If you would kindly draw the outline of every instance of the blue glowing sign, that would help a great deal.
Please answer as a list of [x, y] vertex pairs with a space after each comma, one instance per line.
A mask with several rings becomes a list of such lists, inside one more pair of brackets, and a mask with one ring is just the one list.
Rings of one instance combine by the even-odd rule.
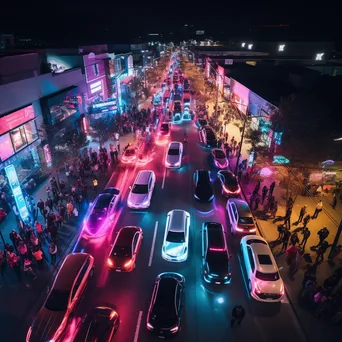
[[23, 221], [24, 220], [29, 216], [29, 214], [24, 197], [21, 190], [20, 185], [14, 165], [10, 165], [5, 168], [5, 170], [9, 183], [11, 189], [20, 215]]

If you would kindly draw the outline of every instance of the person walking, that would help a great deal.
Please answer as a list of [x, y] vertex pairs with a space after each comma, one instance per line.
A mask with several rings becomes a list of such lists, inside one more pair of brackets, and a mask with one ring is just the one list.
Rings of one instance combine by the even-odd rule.
[[299, 217], [297, 221], [297, 223], [303, 222], [302, 221], [303, 219], [305, 214], [307, 213], [307, 205], [305, 205], [301, 208], [300, 212]]
[[284, 221], [284, 225], [287, 225], [288, 227], [289, 230], [291, 226], [291, 220], [290, 222], [292, 213], [292, 208], [288, 208], [285, 215]]
[[20, 260], [18, 256], [13, 252], [9, 251], [7, 251], [7, 260], [8, 264], [14, 271], [17, 276], [19, 281], [21, 280], [20, 262]]
[[245, 312], [244, 308], [240, 305], [236, 305], [232, 310], [232, 315], [231, 322], [230, 326], [233, 327], [235, 326], [235, 323], [237, 323], [237, 325], [240, 325], [245, 316]]
[[317, 245], [313, 247], [318, 247], [322, 245], [323, 241], [328, 237], [330, 233], [328, 229], [326, 228], [328, 227], [324, 227], [320, 229], [317, 233], [318, 237], [319, 237], [319, 241]]
[[275, 181], [271, 183], [269, 190], [269, 196], [271, 197], [273, 194], [274, 189], [276, 184]]
[[320, 245], [318, 249], [316, 251], [317, 257], [316, 255], [315, 265], [317, 265], [322, 262], [324, 261], [324, 255], [329, 247], [330, 246], [327, 241], [323, 241], [322, 245]]
[[315, 210], [314, 215], [313, 213], [312, 219], [317, 219], [317, 218], [319, 214], [323, 209], [323, 203], [321, 199], [317, 204]]
[[310, 222], [311, 218], [311, 217], [308, 213], [303, 220], [303, 227], [306, 228], [308, 223]]
[[270, 218], [276, 219], [275, 218], [277, 214], [278, 208], [278, 203], [276, 200], [271, 208], [271, 214]]
[[262, 192], [262, 204], [263, 204], [267, 196], [268, 191], [269, 191], [266, 185], [264, 187], [263, 185]]
[[282, 248], [280, 252], [280, 253], [284, 253], [286, 251], [290, 237], [291, 236], [291, 232], [286, 228], [285, 228], [283, 233], [282, 242]]
[[51, 259], [51, 264], [54, 265], [55, 265], [56, 261], [57, 253], [57, 245], [53, 242], [51, 242], [49, 246], [49, 252]]
[[337, 204], [337, 197], [335, 192], [333, 195], [332, 204], [332, 208], [335, 209]]
[[310, 228], [305, 227], [301, 232], [301, 233], [303, 236], [303, 238], [299, 245], [303, 250], [304, 251], [305, 251], [305, 247], [309, 237], [310, 237], [311, 233], [309, 229]]
[[44, 267], [43, 251], [38, 247], [40, 246], [36, 246], [34, 252], [32, 253], [37, 263], [37, 265], [39, 269], [43, 269]]

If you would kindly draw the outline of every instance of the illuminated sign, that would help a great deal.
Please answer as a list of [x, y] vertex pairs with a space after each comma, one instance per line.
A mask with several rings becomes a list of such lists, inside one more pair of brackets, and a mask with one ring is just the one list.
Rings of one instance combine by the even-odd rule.
[[196, 33], [196, 35], [204, 35], [205, 31], [203, 30], [197, 30]]
[[34, 110], [32, 105], [26, 107], [7, 115], [0, 118], [0, 135], [7, 132], [29, 120], [33, 119], [35, 116]]
[[102, 81], [97, 81], [99, 82], [96, 82], [90, 85], [90, 90], [91, 94], [93, 94], [102, 90]]
[[256, 61], [246, 61], [247, 66], [248, 65], [255, 66], [257, 64]]
[[29, 215], [29, 214], [24, 197], [21, 190], [20, 185], [14, 165], [10, 165], [5, 168], [5, 170], [9, 183], [10, 187], [12, 191], [17, 207], [22, 220], [25, 220]]
[[9, 133], [6, 134], [1, 136], [0, 137], [0, 147], [1, 145], [0, 152], [0, 162], [3, 162], [14, 154], [14, 150], [13, 147]]
[[44, 155], [47, 166], [50, 167], [52, 166], [52, 160], [50, 146], [47, 144], [43, 146]]
[[282, 165], [290, 164], [290, 160], [286, 158], [283, 156], [274, 156], [273, 159], [273, 164]]
[[224, 64], [227, 65], [232, 65], [233, 63], [233, 59], [225, 59], [225, 60]]
[[109, 106], [114, 106], [118, 103], [117, 102], [116, 100], [112, 100], [112, 101], [105, 102], [93, 104], [92, 107], [95, 108], [101, 108]]

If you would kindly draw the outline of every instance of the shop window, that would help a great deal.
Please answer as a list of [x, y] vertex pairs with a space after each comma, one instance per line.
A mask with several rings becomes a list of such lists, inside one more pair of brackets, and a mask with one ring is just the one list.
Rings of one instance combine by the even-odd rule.
[[93, 67], [93, 71], [95, 75], [95, 76], [99, 76], [99, 65], [96, 63], [92, 65]]
[[1, 136], [0, 137], [0, 147], [1, 145], [0, 152], [0, 162], [3, 162], [14, 154], [14, 151], [11, 140], [10, 136], [8, 133]]
[[10, 133], [12, 141], [15, 151], [17, 151], [21, 149], [27, 145], [27, 140], [26, 138], [24, 126], [21, 126], [16, 129], [12, 130]]
[[27, 148], [20, 152], [12, 163], [16, 169], [19, 180], [21, 182], [26, 178], [32, 174], [34, 172], [40, 168], [40, 161], [38, 153], [36, 149], [32, 149], [31, 151]]
[[34, 120], [32, 120], [24, 125], [26, 136], [26, 137], [28, 144], [29, 144], [38, 139], [38, 134], [36, 126]]

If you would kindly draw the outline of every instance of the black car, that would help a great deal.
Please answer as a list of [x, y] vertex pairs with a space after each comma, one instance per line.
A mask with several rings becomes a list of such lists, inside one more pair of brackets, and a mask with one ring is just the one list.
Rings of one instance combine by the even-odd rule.
[[175, 102], [174, 107], [174, 112], [177, 113], [181, 113], [182, 110], [180, 102]]
[[213, 187], [212, 186], [210, 176], [210, 172], [206, 170], [197, 170], [194, 174], [194, 185], [195, 187], [194, 192], [194, 196], [197, 200], [204, 201], [211, 201], [214, 197]]
[[160, 130], [158, 134], [164, 136], [169, 136], [170, 134], [170, 124], [167, 122], [163, 122], [160, 127]]
[[157, 276], [153, 291], [149, 309], [148, 311], [146, 324], [149, 331], [160, 337], [164, 337], [176, 334], [179, 331], [181, 322], [180, 318], [180, 314], [182, 307], [182, 303], [183, 299], [185, 278], [180, 274], [172, 272], [166, 272]]
[[112, 308], [103, 306], [99, 306], [94, 308], [91, 313], [85, 316], [82, 321], [77, 333], [76, 337], [73, 341], [80, 342], [111, 342], [113, 337], [118, 329], [119, 325], [119, 314]]
[[226, 284], [230, 283], [231, 279], [230, 255], [229, 255], [226, 238], [223, 227], [220, 223], [212, 222], [204, 222], [202, 229], [202, 256], [203, 278], [207, 283], [222, 284]]
[[229, 197], [232, 197], [239, 196], [241, 191], [238, 181], [235, 175], [231, 172], [227, 170], [220, 170], [217, 174], [217, 176], [220, 181], [222, 189], [222, 195]]

